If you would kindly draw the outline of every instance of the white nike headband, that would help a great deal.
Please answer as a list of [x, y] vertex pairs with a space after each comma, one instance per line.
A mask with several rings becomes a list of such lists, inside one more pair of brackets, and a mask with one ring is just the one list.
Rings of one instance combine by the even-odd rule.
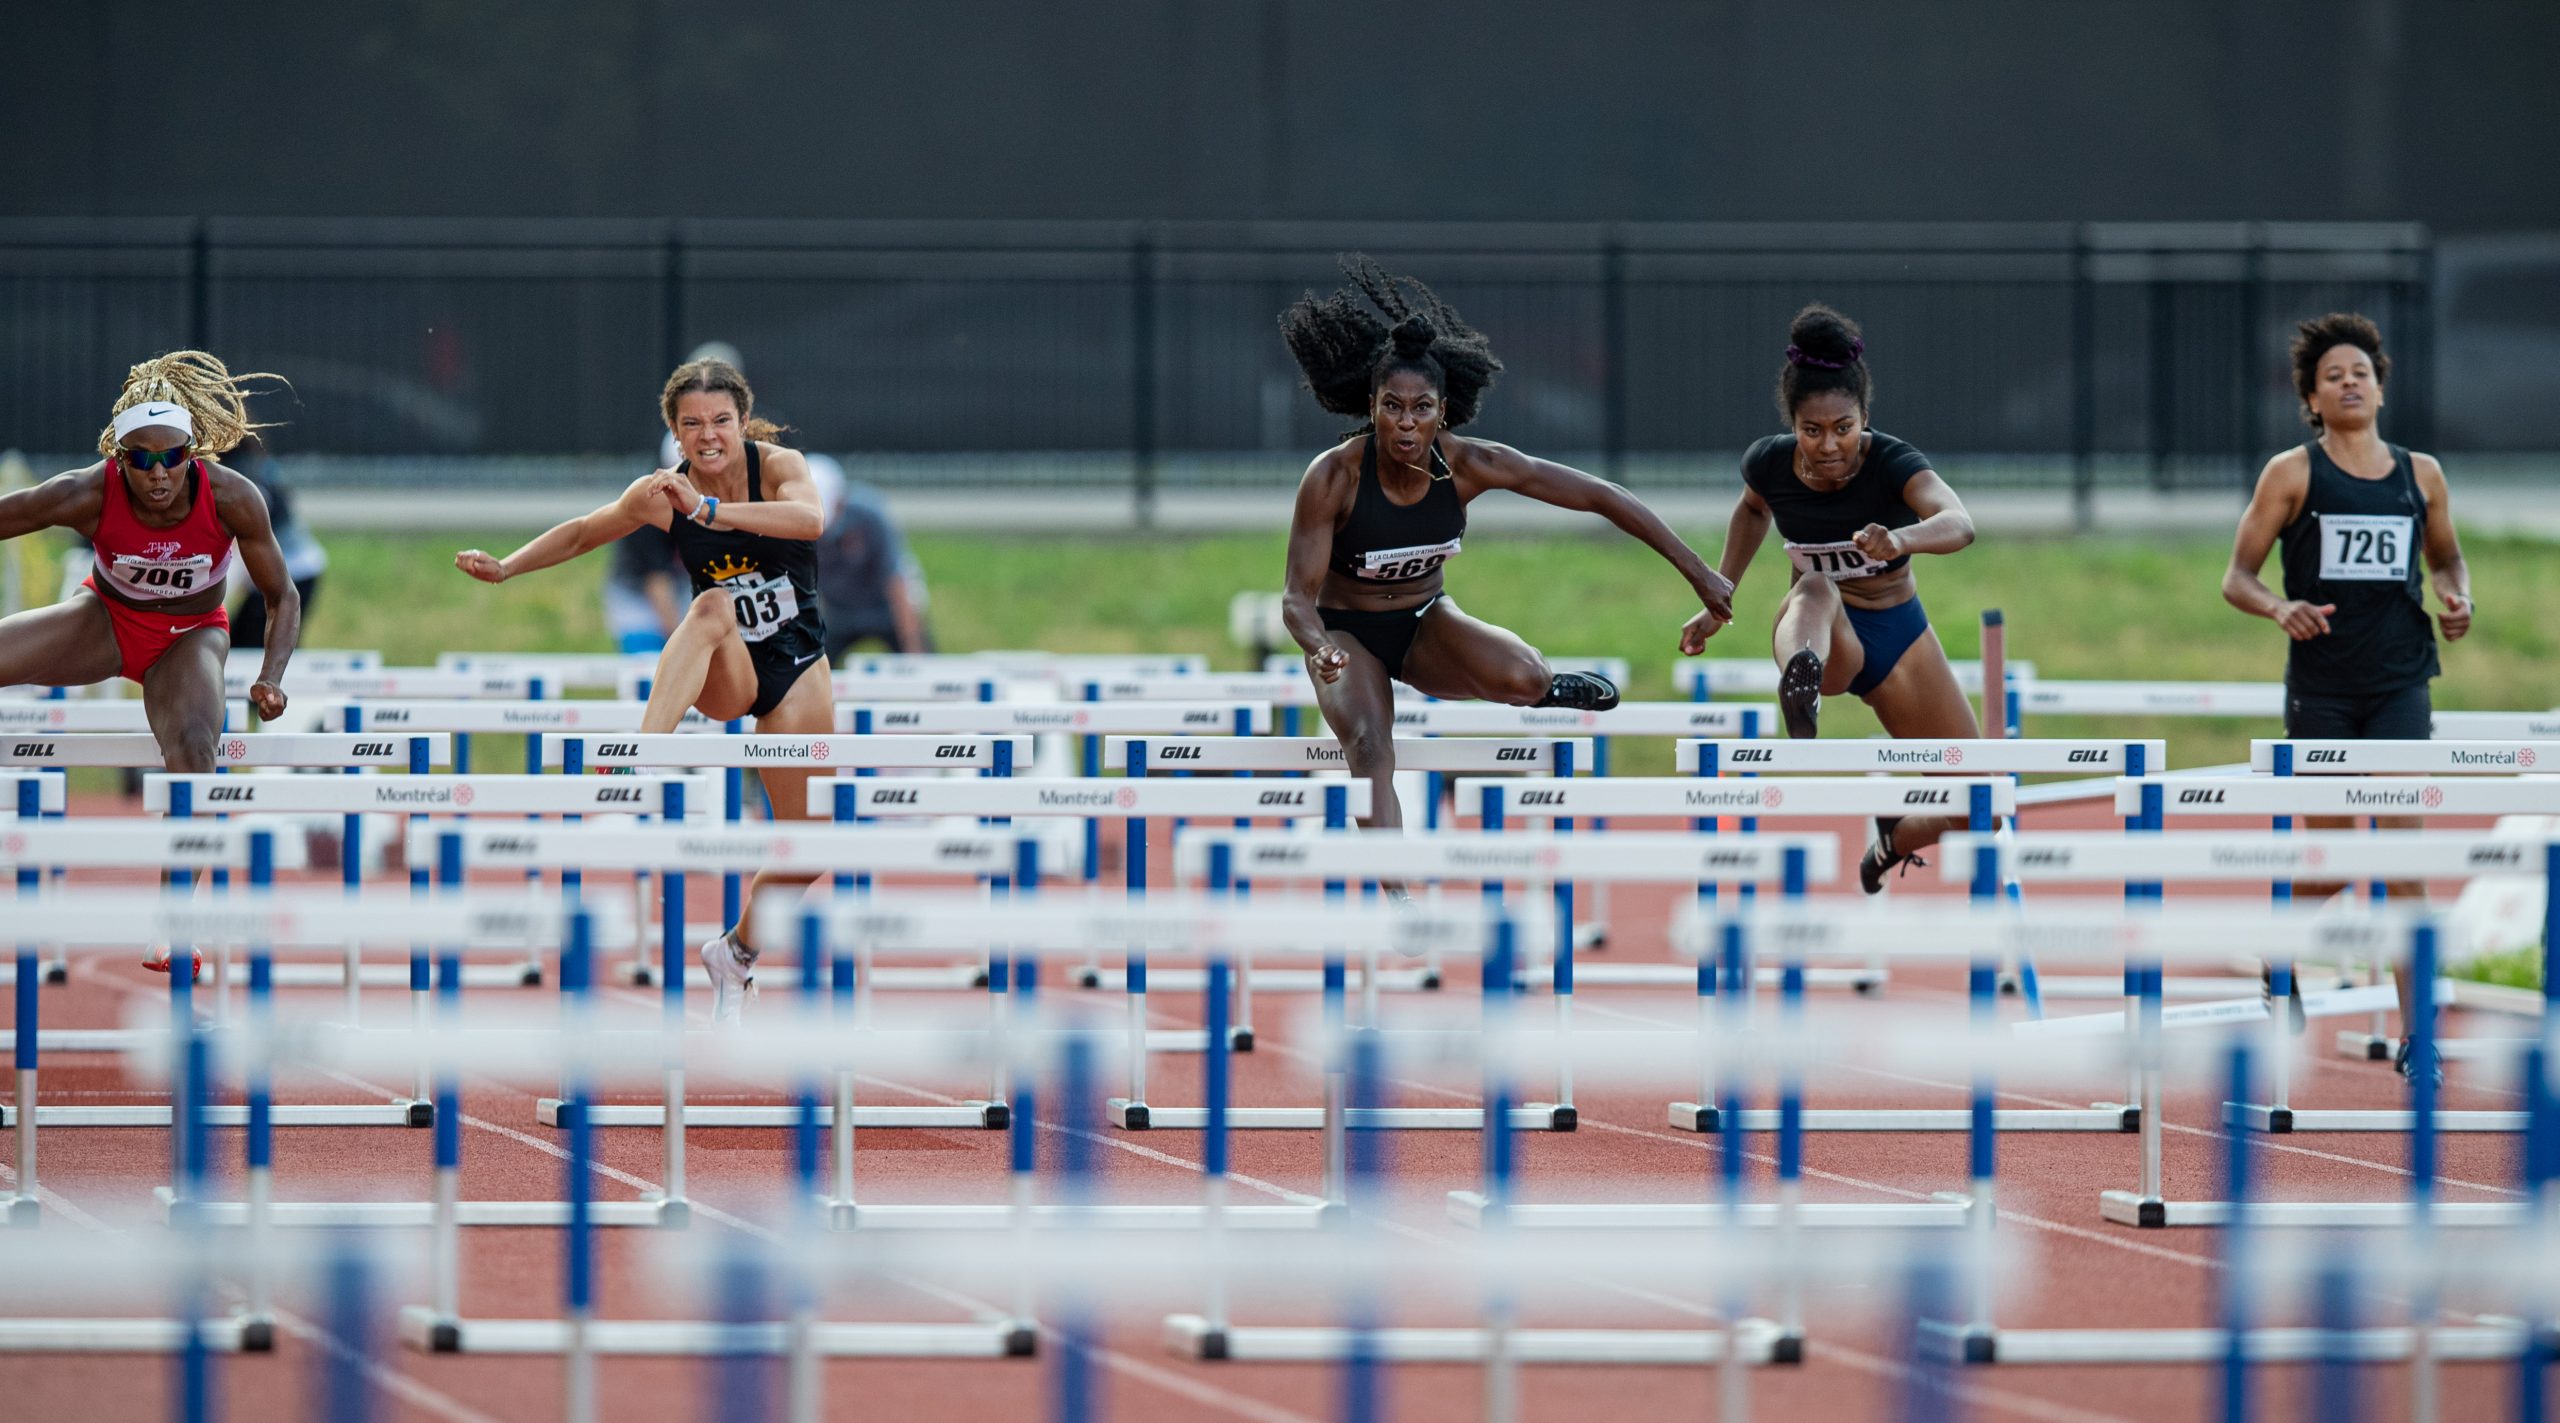
[[144, 401], [116, 413], [112, 422], [112, 433], [117, 443], [121, 444], [137, 431], [148, 428], [174, 428], [191, 440], [194, 433], [191, 416], [183, 406], [168, 401]]

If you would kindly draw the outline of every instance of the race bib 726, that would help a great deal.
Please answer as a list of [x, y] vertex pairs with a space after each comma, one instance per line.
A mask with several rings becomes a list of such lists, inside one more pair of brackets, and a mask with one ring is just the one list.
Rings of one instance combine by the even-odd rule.
[[2413, 539], [2413, 519], [2404, 515], [2347, 515], [2323, 514], [2319, 516], [2321, 559], [2319, 576], [2324, 580], [2363, 581], [2404, 581], [2409, 573]]

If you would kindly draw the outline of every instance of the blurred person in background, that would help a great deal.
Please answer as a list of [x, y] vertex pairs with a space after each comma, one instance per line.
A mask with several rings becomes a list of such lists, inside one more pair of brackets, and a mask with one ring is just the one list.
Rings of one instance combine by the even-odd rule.
[[931, 651], [922, 571], [891, 516], [884, 498], [874, 486], [847, 478], [838, 462], [824, 455], [808, 456], [823, 492], [832, 487], [828, 527], [818, 549], [818, 579], [826, 613], [829, 661], [838, 662], [857, 644], [875, 641], [892, 653], [913, 654]]
[[[284, 556], [286, 573], [299, 595], [303, 618], [307, 622], [328, 563], [327, 553], [300, 517], [269, 445], [253, 431], [231, 453], [227, 462], [256, 486], [265, 498], [278, 545]], [[245, 588], [247, 594], [233, 615], [232, 648], [264, 648], [267, 602], [243, 568], [236, 568], [232, 579], [235, 589]]]

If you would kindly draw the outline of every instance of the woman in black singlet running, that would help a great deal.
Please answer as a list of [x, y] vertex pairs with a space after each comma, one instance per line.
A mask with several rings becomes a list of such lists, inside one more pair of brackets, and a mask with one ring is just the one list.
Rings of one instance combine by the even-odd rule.
[[[2467, 566], [2458, 541], [2444, 470], [2435, 457], [2386, 443], [2377, 430], [2390, 363], [2375, 324], [2359, 314], [2334, 313], [2299, 324], [2290, 352], [2297, 391], [2316, 439], [2271, 458], [2242, 517], [2221, 591], [2242, 612], [2272, 620], [2289, 635], [2284, 729], [2288, 738], [2426, 740], [2432, 735], [2431, 679], [2441, 670], [2424, 598], [2431, 586], [2442, 608], [2437, 617], [2446, 643], [2467, 635], [2473, 615]], [[2283, 596], [2266, 587], [2259, 573], [2271, 550], [2281, 553]], [[2304, 817], [2306, 829], [2351, 829], [2352, 818]], [[2422, 881], [2390, 883], [2393, 898], [2423, 899]], [[2327, 896], [2344, 886], [2297, 883], [2297, 897]], [[2421, 819], [2379, 817], [2377, 826], [2420, 829]], [[2404, 1023], [2411, 1010], [2409, 976], [2398, 975]], [[2397, 1064], [2409, 1072], [2405, 1036]]]
[[1346, 257], [1343, 264], [1354, 285], [1321, 300], [1309, 292], [1281, 316], [1282, 333], [1323, 409], [1364, 420], [1362, 429], [1312, 462], [1298, 490], [1287, 559], [1284, 618], [1306, 656], [1324, 718], [1344, 749], [1347, 769], [1373, 785], [1371, 827], [1401, 825], [1394, 788], [1392, 680], [1432, 697], [1599, 710], [1618, 704], [1618, 690], [1604, 678], [1584, 673], [1553, 674], [1540, 654], [1513, 633], [1465, 615], [1443, 590], [1444, 565], [1460, 552], [1467, 503], [1489, 490], [1506, 489], [1561, 508], [1599, 514], [1656, 551], [1688, 580], [1704, 607], [1680, 629], [1679, 647], [1694, 656], [1714, 628], [1731, 618], [1730, 585], [1626, 489], [1576, 470], [1452, 431], [1472, 420], [1499, 365], [1484, 339], [1418, 281], [1390, 276], [1365, 257]]
[[[674, 371], [662, 393], [662, 414], [686, 459], [633, 482], [614, 503], [549, 530], [502, 560], [477, 549], [456, 554], [456, 566], [481, 581], [497, 583], [583, 555], [646, 525], [670, 532], [695, 591], [691, 606], [660, 654], [641, 732], [673, 733], [689, 708], [717, 722], [752, 716], [758, 732], [820, 736], [834, 731], [833, 690], [815, 578], [815, 548], [825, 518], [804, 457], [774, 442], [780, 427], [753, 417], [753, 393], [734, 365], [713, 359], [690, 362]], [[704, 944], [700, 953], [714, 985], [715, 1020], [735, 1022], [757, 955], [740, 924]], [[808, 819], [805, 790], [810, 770], [759, 768], [775, 818]], [[805, 884], [809, 875], [757, 874], [742, 902], [770, 884]]]
[[[1791, 432], [1757, 441], [1743, 457], [1744, 489], [1730, 522], [1719, 571], [1738, 583], [1774, 522], [1793, 569], [1773, 630], [1773, 654], [1781, 670], [1779, 704], [1790, 738], [1816, 736], [1820, 697], [1845, 693], [1862, 699], [1896, 738], [1971, 739], [1979, 726], [1920, 603], [1909, 564], [1912, 553], [1954, 554], [1974, 541], [1974, 527], [1960, 500], [1915, 447], [1868, 426], [1872, 383], [1858, 326], [1826, 306], [1814, 304], [1795, 316], [1776, 399]], [[1858, 867], [1862, 886], [1869, 895], [1880, 891], [1886, 874], [1938, 840], [1951, 822], [1933, 816], [1877, 819], [1876, 838]]]

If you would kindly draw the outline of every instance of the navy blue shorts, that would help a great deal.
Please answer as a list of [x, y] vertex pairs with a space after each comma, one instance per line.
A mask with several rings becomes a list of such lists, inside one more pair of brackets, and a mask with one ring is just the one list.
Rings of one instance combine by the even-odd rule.
[[1863, 697], [1873, 692], [1888, 678], [1906, 651], [1930, 628], [1921, 600], [1916, 597], [1882, 610], [1870, 610], [1844, 604], [1844, 611], [1865, 653], [1864, 665], [1846, 689], [1852, 695]]

